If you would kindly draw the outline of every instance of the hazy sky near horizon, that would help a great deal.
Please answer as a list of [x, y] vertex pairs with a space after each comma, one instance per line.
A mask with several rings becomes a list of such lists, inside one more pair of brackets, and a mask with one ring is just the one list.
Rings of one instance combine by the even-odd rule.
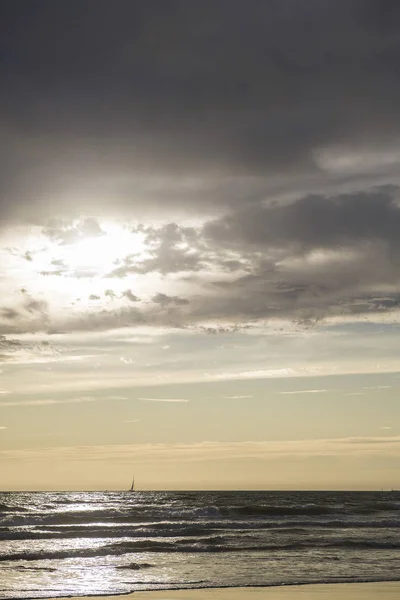
[[2, 142], [0, 168], [0, 456], [2, 489], [118, 488], [129, 485], [133, 471], [143, 488], [397, 488], [400, 463], [399, 389], [400, 277], [400, 4], [390, 0], [306, 0], [68, 0], [2, 0], [0, 7], [0, 130]]

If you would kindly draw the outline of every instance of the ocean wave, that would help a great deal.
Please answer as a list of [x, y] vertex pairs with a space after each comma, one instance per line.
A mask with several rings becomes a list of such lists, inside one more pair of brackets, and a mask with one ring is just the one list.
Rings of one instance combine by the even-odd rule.
[[159, 537], [200, 537], [222, 533], [229, 534], [231, 528], [221, 527], [209, 527], [205, 525], [200, 526], [176, 524], [173, 526], [161, 526], [141, 527], [133, 528], [128, 525], [124, 527], [108, 527], [103, 524], [89, 527], [76, 525], [67, 527], [61, 526], [55, 526], [47, 528], [39, 527], [0, 527], [0, 540], [25, 540], [78, 539], [131, 537], [136, 538]]
[[380, 501], [372, 503], [367, 503], [362, 509], [368, 512], [393, 511], [400, 511], [400, 502], [386, 501]]
[[[383, 522], [384, 518], [390, 519], [396, 528], [396, 515], [400, 510], [400, 502], [393, 500], [381, 500], [343, 505], [319, 502], [313, 503], [272, 504], [259, 502], [249, 503], [204, 504], [200, 506], [185, 506], [176, 502], [172, 502], [164, 506], [139, 503], [135, 505], [126, 504], [106, 503], [100, 508], [101, 503], [97, 500], [97, 504], [93, 501], [87, 510], [82, 509], [82, 501], [72, 500], [67, 503], [70, 509], [65, 511], [60, 510], [62, 503], [59, 499], [57, 511], [53, 504], [40, 503], [40, 506], [32, 507], [13, 506], [4, 502], [0, 504], [0, 525], [4, 527], [31, 526], [46, 528], [52, 526], [96, 525], [100, 523], [125, 526], [150, 525], [155, 522], [158, 527], [170, 524], [186, 522], [198, 527], [204, 524], [225, 525], [228, 521], [231, 527], [241, 527], [244, 520], [251, 526], [252, 521], [260, 523], [279, 522], [290, 518], [293, 526], [297, 521], [301, 527], [307, 525], [306, 519], [312, 520], [314, 525], [322, 524], [324, 518], [323, 526], [360, 526], [355, 521], [369, 520], [372, 528], [375, 521]], [[72, 509], [75, 502], [76, 510]]]
[[389, 540], [341, 539], [325, 540], [311, 539], [302, 541], [262, 543], [254, 539], [250, 544], [244, 540], [234, 543], [232, 539], [228, 541], [223, 536], [215, 536], [204, 539], [154, 540], [132, 540], [111, 544], [105, 544], [99, 547], [91, 547], [75, 549], [44, 550], [12, 552], [3, 552], [0, 558], [0, 562], [21, 561], [55, 560], [67, 558], [75, 558], [117, 556], [133, 553], [225, 553], [264, 552], [272, 553], [292, 551], [337, 549], [346, 550], [400, 550], [400, 540]]
[[146, 568], [150, 568], [155, 566], [149, 563], [128, 563], [130, 564], [116, 566], [116, 569], [123, 570], [140, 570]]
[[[0, 598], [21, 597], [23, 586], [25, 597], [53, 595], [56, 589], [65, 592], [67, 579], [73, 593], [91, 577], [99, 583], [99, 593], [109, 592], [109, 585], [120, 593], [142, 589], [156, 589], [218, 587], [226, 583], [260, 585], [282, 585], [336, 581], [374, 581], [400, 578], [400, 493], [360, 492], [195, 492], [188, 493], [146, 492], [136, 493], [0, 493], [0, 538], [2, 546], [0, 572], [4, 572]], [[5, 580], [12, 582], [14, 594], [4, 591]], [[99, 568], [104, 574], [104, 578], [98, 578]], [[169, 581], [172, 572], [175, 579]]]
[[348, 531], [355, 530], [369, 537], [368, 531], [398, 531], [400, 527], [400, 520], [395, 519], [353, 520], [334, 519], [290, 520], [254, 522], [253, 521], [192, 523], [186, 522], [164, 523], [147, 525], [141, 524], [137, 526], [127, 523], [97, 523], [89, 526], [81, 523], [69, 525], [46, 525], [0, 526], [0, 540], [40, 540], [107, 539], [130, 538], [136, 539], [151, 538], [194, 538], [201, 539], [211, 536], [221, 535], [226, 538], [233, 536], [243, 541], [245, 536], [260, 535], [266, 536], [275, 535], [298, 537], [307, 534], [316, 539], [322, 535], [324, 530], [339, 531]]

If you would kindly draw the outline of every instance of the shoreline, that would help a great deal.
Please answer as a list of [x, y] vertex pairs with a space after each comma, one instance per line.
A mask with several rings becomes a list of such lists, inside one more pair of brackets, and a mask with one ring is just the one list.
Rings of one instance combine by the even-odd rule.
[[385, 600], [397, 600], [400, 596], [400, 581], [381, 581], [377, 582], [331, 583], [302, 584], [265, 586], [200, 588], [139, 591], [108, 595], [63, 596], [42, 598], [39, 600], [78, 600], [82, 599], [91, 600], [119, 600], [123, 598], [131, 600], [257, 600], [343, 600], [343, 598], [351, 600], [375, 600], [379, 597]]

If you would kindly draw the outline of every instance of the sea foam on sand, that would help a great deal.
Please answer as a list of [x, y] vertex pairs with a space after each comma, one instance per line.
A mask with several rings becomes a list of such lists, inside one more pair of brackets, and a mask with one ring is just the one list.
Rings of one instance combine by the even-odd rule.
[[[91, 596], [86, 600], [200, 600], [309, 600], [398, 600], [400, 596], [400, 582], [378, 582], [380, 583], [344, 584], [325, 584], [278, 587], [244, 588], [234, 588], [164, 591], [138, 592], [126, 595], [112, 596]], [[68, 600], [79, 600], [79, 598], [72, 598]], [[58, 598], [48, 600], [62, 600]]]

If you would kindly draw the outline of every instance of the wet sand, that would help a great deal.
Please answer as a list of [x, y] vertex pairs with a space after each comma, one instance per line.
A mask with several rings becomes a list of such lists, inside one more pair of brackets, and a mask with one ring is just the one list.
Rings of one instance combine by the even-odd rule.
[[[86, 598], [93, 600], [213, 600], [326, 600], [398, 600], [400, 596], [400, 582], [385, 582], [381, 583], [341, 584], [306, 585], [298, 586], [249, 588], [233, 588], [167, 591], [136, 592], [128, 595], [110, 596], [91, 596]], [[72, 600], [79, 600], [75, 596]], [[61, 600], [59, 598], [50, 600]]]

